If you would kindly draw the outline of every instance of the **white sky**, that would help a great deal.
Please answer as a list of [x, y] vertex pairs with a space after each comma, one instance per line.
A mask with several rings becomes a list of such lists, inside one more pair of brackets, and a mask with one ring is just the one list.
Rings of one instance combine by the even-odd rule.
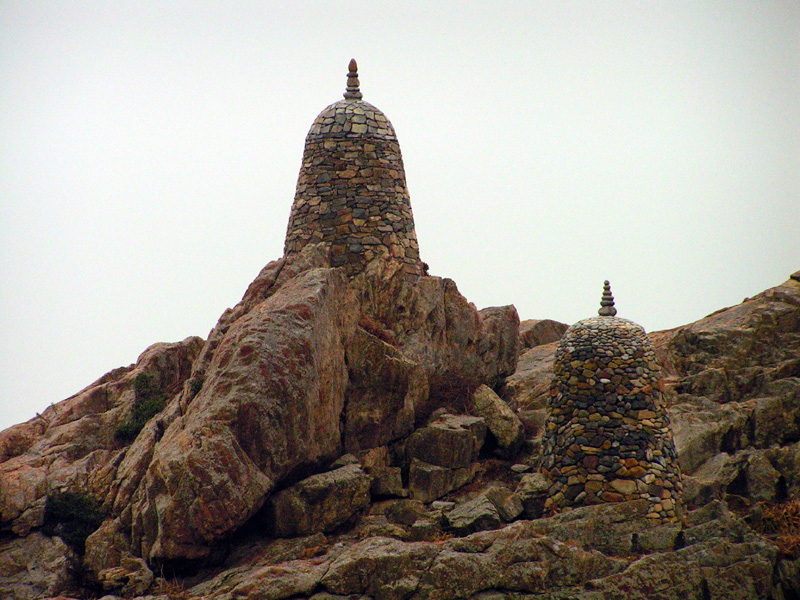
[[306, 133], [316, 115], [344, 92], [348, 60], [357, 58], [364, 99], [382, 109], [395, 126], [403, 153], [422, 258], [435, 274], [450, 277], [477, 307], [514, 303], [522, 318], [551, 318], [569, 323], [596, 314], [604, 278], [610, 279], [620, 315], [653, 330], [683, 325], [784, 281], [800, 264], [800, 2], [426, 2], [386, 3], [368, 2], [4, 2], [0, 3], [0, 429], [29, 418], [118, 366], [130, 364], [151, 343], [207, 334], [223, 311], [236, 303], [264, 264], [280, 256]]

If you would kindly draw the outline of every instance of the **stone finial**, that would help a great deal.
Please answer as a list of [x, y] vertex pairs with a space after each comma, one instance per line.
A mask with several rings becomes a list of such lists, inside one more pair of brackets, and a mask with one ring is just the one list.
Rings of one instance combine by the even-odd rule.
[[345, 99], [350, 99], [359, 100], [363, 97], [359, 88], [360, 85], [358, 77], [356, 60], [352, 58], [349, 63], [348, 70], [346, 91], [343, 95]]
[[609, 281], [605, 279], [601, 303], [601, 307], [597, 313], [601, 316], [614, 316], [618, 313], [614, 305], [614, 299], [611, 290]]

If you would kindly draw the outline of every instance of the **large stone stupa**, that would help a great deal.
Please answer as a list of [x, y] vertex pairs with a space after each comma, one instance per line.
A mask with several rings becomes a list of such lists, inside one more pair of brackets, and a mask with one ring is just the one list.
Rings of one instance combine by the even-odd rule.
[[662, 394], [661, 370], [657, 362], [653, 346], [642, 327], [631, 321], [617, 317], [609, 282], [605, 281], [599, 316], [579, 321], [566, 331], [556, 350], [543, 445], [542, 473], [551, 481], [545, 507], [549, 514], [584, 505], [645, 499], [649, 502], [647, 516], [657, 523], [674, 521], [680, 516], [682, 487], [680, 470]]
[[344, 268], [349, 275], [356, 275], [372, 260], [379, 256], [391, 257], [402, 262], [404, 271], [413, 275], [422, 274], [422, 268], [401, 153], [393, 126], [380, 110], [362, 100], [355, 59], [350, 61], [345, 98], [330, 105], [316, 118], [307, 135], [303, 157], [287, 231], [284, 252], [287, 256], [301, 251], [306, 245], [323, 242], [330, 243], [331, 266]]

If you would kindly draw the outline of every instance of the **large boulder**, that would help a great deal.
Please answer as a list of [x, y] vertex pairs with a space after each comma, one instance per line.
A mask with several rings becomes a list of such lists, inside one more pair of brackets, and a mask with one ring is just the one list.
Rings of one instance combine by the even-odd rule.
[[205, 374], [202, 386], [181, 417], [171, 423], [155, 448], [147, 471], [133, 498], [130, 517], [135, 553], [149, 559], [167, 560], [205, 557], [217, 541], [233, 532], [259, 510], [277, 482], [300, 469], [313, 467], [337, 456], [341, 449], [340, 416], [344, 407], [347, 372], [344, 350], [355, 328], [357, 311], [342, 273], [334, 269], [311, 269], [292, 279], [233, 323], [219, 342]]
[[340, 595], [359, 594], [367, 594], [372, 597], [390, 600], [401, 600], [410, 596], [418, 587], [421, 579], [430, 566], [439, 549], [434, 545], [422, 543], [405, 543], [394, 539], [382, 537], [374, 537], [353, 545], [335, 559], [321, 581], [322, 586], [331, 593]]
[[679, 393], [703, 396], [717, 402], [724, 403], [763, 396], [772, 382], [791, 377], [800, 377], [800, 300], [800, 282], [791, 279], [783, 284], [747, 299], [740, 304], [714, 313], [696, 322], [673, 331], [666, 341], [666, 350], [672, 357], [671, 363], [680, 381], [677, 387]]
[[467, 467], [478, 458], [478, 454], [484, 443], [487, 429], [484, 418], [462, 415], [443, 414], [426, 426], [418, 429], [409, 437], [406, 443], [406, 451], [410, 459], [418, 459], [437, 466], [449, 468], [458, 468]]
[[554, 355], [557, 345], [557, 341], [548, 344], [536, 346], [525, 351], [520, 355], [516, 370], [512, 375], [507, 378], [501, 394], [503, 398], [511, 407], [530, 410], [546, 408], [550, 385], [553, 375]]
[[458, 506], [448, 513], [446, 517], [448, 528], [457, 535], [467, 535], [479, 531], [496, 529], [501, 526], [502, 520], [497, 508], [493, 502], [485, 495], [481, 495]]
[[72, 575], [76, 568], [76, 557], [67, 545], [58, 537], [49, 538], [39, 533], [33, 533], [26, 537], [0, 542], [0, 597], [18, 600], [36, 600], [59, 595], [72, 583]]
[[444, 467], [413, 458], [409, 467], [409, 491], [412, 498], [424, 503], [432, 502], [461, 487], [472, 481], [478, 471], [478, 463], [472, 463], [467, 466], [454, 468]]
[[344, 524], [355, 514], [369, 505], [370, 479], [357, 465], [346, 465], [335, 470], [311, 476], [272, 496], [269, 500], [267, 506], [270, 527], [275, 537], [288, 537], [319, 532], [329, 532]]
[[525, 429], [521, 421], [506, 403], [487, 385], [482, 385], [474, 392], [472, 400], [472, 414], [484, 419], [489, 430], [496, 442], [500, 453], [504, 456], [510, 458], [516, 455], [525, 438]]
[[362, 314], [385, 339], [393, 341], [407, 358], [423, 367], [431, 390], [426, 401], [415, 406], [416, 420], [420, 424], [438, 407], [463, 408], [474, 390], [482, 383], [498, 383], [515, 371], [518, 348], [518, 316], [514, 306], [496, 307], [479, 311], [460, 294], [455, 283], [450, 279], [428, 276], [410, 279], [397, 262], [375, 259], [351, 283], [360, 301]]
[[527, 320], [520, 322], [519, 329], [520, 344], [522, 349], [529, 349], [541, 345], [548, 344], [559, 341], [568, 328], [568, 324], [548, 319], [541, 320]]
[[[134, 365], [109, 372], [79, 393], [50, 407], [37, 417], [0, 433], [0, 530], [9, 530], [18, 535], [24, 535], [43, 524], [46, 497], [49, 493], [67, 490], [87, 492], [102, 500], [109, 495], [116, 468], [126, 451], [115, 438], [115, 432], [129, 419], [136, 399], [135, 384], [137, 378], [144, 377], [165, 402], [177, 397], [189, 375], [192, 362], [202, 347], [201, 338], [193, 337], [174, 344], [155, 344], [144, 351]], [[154, 416], [147, 425], [153, 427], [162, 417], [162, 413]], [[169, 404], [164, 412], [171, 410]]]
[[348, 345], [346, 355], [349, 371], [349, 382], [346, 390], [345, 427], [345, 448], [349, 453], [381, 446], [406, 436], [413, 430], [415, 419], [415, 407], [425, 403], [428, 397], [428, 386], [424, 368], [405, 357], [399, 350], [359, 327]]

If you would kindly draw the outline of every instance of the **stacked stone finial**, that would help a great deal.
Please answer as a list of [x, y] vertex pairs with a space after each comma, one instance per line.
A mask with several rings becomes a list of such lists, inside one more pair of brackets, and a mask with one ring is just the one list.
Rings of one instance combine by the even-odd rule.
[[360, 83], [358, 78], [357, 63], [355, 59], [351, 58], [348, 68], [347, 84], [346, 91], [343, 95], [345, 99], [361, 100], [363, 96], [360, 90]]
[[351, 276], [358, 274], [375, 258], [385, 257], [401, 264], [402, 271], [412, 276], [423, 274], [400, 148], [393, 127], [382, 111], [363, 100], [360, 92], [356, 60], [350, 60], [347, 89], [343, 99], [329, 106], [317, 116], [306, 137], [304, 153], [289, 221], [284, 249], [285, 256], [300, 252], [308, 244], [326, 243], [330, 246], [331, 266], [342, 267]]
[[631, 321], [615, 317], [609, 284], [606, 280], [600, 316], [579, 321], [566, 331], [556, 351], [543, 443], [542, 472], [550, 483], [545, 507], [551, 514], [578, 506], [623, 501], [646, 500], [647, 516], [654, 523], [672, 522], [680, 517], [682, 484], [680, 470], [662, 394], [663, 384], [653, 346], [642, 327]]
[[614, 316], [618, 313], [614, 305], [614, 299], [611, 290], [609, 281], [605, 279], [601, 303], [601, 307], [597, 313], [601, 316]]

